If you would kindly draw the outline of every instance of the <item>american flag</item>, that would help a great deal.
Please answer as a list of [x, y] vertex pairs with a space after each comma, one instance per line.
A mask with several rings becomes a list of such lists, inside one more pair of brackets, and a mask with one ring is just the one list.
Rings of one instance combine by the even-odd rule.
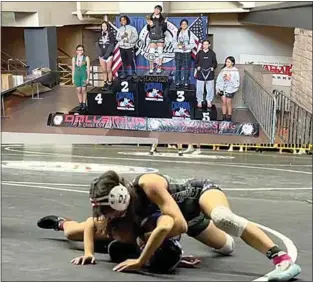
[[202, 46], [202, 42], [205, 38], [205, 31], [203, 21], [201, 16], [200, 15], [189, 27], [189, 29], [194, 36], [196, 45], [194, 49], [192, 51], [192, 57], [195, 58], [198, 51], [201, 50]]
[[[113, 56], [112, 71], [113, 77], [118, 77], [118, 72], [122, 65], [121, 54], [120, 55], [119, 43], [116, 43], [113, 54]], [[119, 29], [115, 26], [110, 22], [109, 21], [110, 27], [110, 31], [113, 33], [114, 37], [115, 38], [116, 38], [118, 30]]]

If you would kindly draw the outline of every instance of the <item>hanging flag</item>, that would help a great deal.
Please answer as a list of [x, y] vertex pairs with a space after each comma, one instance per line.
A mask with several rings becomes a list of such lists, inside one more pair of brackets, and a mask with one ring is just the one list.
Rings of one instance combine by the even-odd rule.
[[[118, 77], [118, 72], [122, 65], [121, 54], [120, 55], [119, 43], [117, 42], [115, 46], [113, 54], [112, 71], [113, 77]], [[115, 38], [116, 38], [118, 30], [118, 28], [110, 22], [109, 21], [110, 27], [110, 31], [113, 33], [114, 37]]]
[[192, 51], [192, 57], [195, 58], [198, 51], [201, 50], [202, 46], [202, 42], [205, 38], [205, 28], [203, 22], [202, 17], [200, 16], [190, 25], [188, 29], [193, 33], [195, 37], [195, 41], [196, 45], [194, 49]]

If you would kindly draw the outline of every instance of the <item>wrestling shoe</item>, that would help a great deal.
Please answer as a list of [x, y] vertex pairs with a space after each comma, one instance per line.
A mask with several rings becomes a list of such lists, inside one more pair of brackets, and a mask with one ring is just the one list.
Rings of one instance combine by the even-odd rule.
[[53, 229], [57, 231], [62, 231], [63, 229], [63, 223], [68, 219], [61, 217], [53, 215], [49, 215], [40, 219], [37, 223], [37, 225], [39, 228], [46, 229]]
[[121, 80], [122, 79], [125, 79], [127, 76], [128, 75], [124, 73], [120, 75]]
[[162, 69], [159, 65], [159, 67], [157, 69], [156, 73], [159, 74], [161, 74], [163, 70]]
[[281, 253], [283, 254], [277, 255], [279, 256], [273, 258], [273, 262], [275, 266], [275, 270], [274, 270], [266, 275], [268, 279], [268, 281], [288, 281], [294, 278], [301, 273], [301, 269], [299, 265], [295, 264], [292, 260], [289, 255], [284, 252]]

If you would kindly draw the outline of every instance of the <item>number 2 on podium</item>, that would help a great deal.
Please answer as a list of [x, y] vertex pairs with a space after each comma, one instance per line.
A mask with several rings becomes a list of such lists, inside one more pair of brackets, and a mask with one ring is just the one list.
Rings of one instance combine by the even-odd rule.
[[[129, 92], [129, 83], [127, 81], [123, 81], [121, 84], [122, 87], [121, 92]], [[103, 98], [102, 99], [102, 94], [100, 93], [98, 93], [95, 98], [95, 102], [96, 100], [98, 104], [102, 104]]]
[[127, 81], [123, 81], [122, 83], [121, 81], [121, 85], [122, 87], [121, 92], [129, 92], [129, 85]]

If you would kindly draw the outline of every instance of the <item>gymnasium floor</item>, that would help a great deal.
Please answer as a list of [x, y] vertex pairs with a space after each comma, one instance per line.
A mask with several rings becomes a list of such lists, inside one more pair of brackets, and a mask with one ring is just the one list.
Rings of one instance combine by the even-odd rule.
[[67, 242], [61, 232], [39, 229], [36, 225], [37, 220], [43, 216], [53, 214], [69, 217], [78, 220], [83, 220], [91, 214], [88, 196], [88, 184], [96, 176], [106, 169], [114, 169], [122, 174], [128, 179], [137, 174], [148, 171], [159, 171], [175, 177], [189, 177], [206, 176], [217, 182], [227, 193], [233, 210], [255, 222], [263, 225], [268, 234], [298, 262], [303, 270], [297, 281], [312, 281], [312, 156], [271, 153], [204, 152], [199, 155], [187, 155], [178, 158], [175, 151], [161, 150], [157, 156], [148, 156], [149, 147], [105, 146], [38, 146], [2, 145], [2, 280], [36, 281], [40, 280], [53, 281], [132, 281], [173, 280], [214, 281], [267, 281], [263, 276], [271, 270], [271, 264], [266, 258], [236, 239], [236, 250], [232, 257], [220, 257], [204, 246], [188, 237], [183, 237], [182, 244], [186, 254], [192, 254], [202, 258], [202, 264], [196, 269], [178, 269], [175, 275], [152, 275], [117, 273], [112, 271], [114, 264], [110, 263], [106, 254], [96, 254], [97, 265], [75, 266], [70, 264], [71, 259], [82, 254], [81, 244]]

